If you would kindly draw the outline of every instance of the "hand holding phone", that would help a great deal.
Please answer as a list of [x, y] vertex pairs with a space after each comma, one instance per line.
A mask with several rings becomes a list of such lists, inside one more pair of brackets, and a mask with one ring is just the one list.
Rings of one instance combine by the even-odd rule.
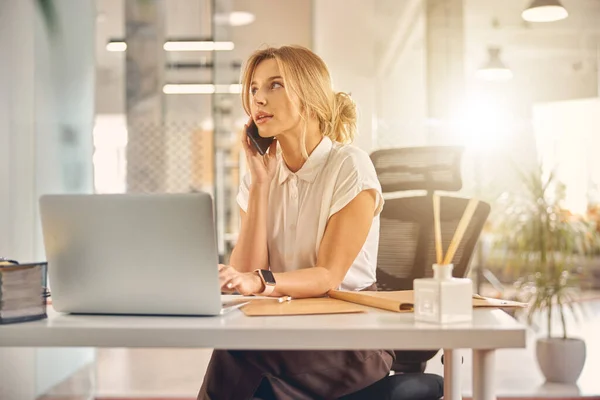
[[249, 124], [246, 129], [246, 133], [253, 145], [262, 156], [264, 156], [272, 143], [274, 139], [273, 137], [269, 137], [265, 138], [260, 136], [258, 132], [258, 129], [253, 119]]
[[258, 130], [253, 120], [250, 120], [246, 126], [246, 137], [242, 140], [246, 155], [247, 162], [252, 178], [252, 183], [270, 183], [275, 175], [278, 164], [276, 150], [276, 139], [272, 137], [268, 138], [263, 138], [258, 134]]

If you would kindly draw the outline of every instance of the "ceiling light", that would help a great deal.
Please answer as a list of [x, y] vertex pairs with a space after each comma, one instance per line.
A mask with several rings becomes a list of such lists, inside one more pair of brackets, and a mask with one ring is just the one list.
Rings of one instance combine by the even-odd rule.
[[211, 84], [167, 84], [163, 86], [163, 93], [168, 94], [210, 94], [215, 93], [215, 85]]
[[[169, 40], [164, 43], [163, 49], [167, 51], [232, 51], [235, 47], [234, 42], [224, 41], [213, 41], [191, 40]], [[121, 52], [127, 50], [127, 45], [125, 41], [119, 38], [120, 39], [113, 39], [108, 42], [106, 46], [106, 50], [113, 52]]]
[[126, 50], [127, 49], [127, 45], [125, 42], [121, 41], [111, 41], [106, 44], [106, 50], [112, 52], [122, 52]]
[[501, 61], [500, 56], [500, 48], [490, 47], [488, 49], [489, 59], [487, 63], [479, 69], [476, 73], [477, 78], [482, 80], [493, 81], [505, 81], [509, 80], [513, 78], [513, 74], [511, 70]]
[[242, 89], [242, 85], [240, 84], [230, 84], [229, 86], [228, 84], [228, 89], [229, 93], [233, 94], [237, 94], [241, 93]]
[[241, 11], [236, 11], [229, 13], [221, 13], [214, 16], [215, 23], [221, 25], [241, 26], [251, 24], [255, 19], [255, 15], [249, 12]]
[[522, 18], [527, 21], [532, 22], [551, 22], [564, 19], [568, 17], [568, 13], [564, 6], [560, 2], [559, 0], [533, 0], [527, 9], [522, 12]]
[[233, 50], [235, 46], [233, 42], [224, 42], [202, 41], [168, 41], [163, 46], [164, 50], [169, 51], [228, 51]]
[[220, 84], [216, 85], [212, 84], [167, 84], [163, 86], [163, 93], [168, 94], [215, 94], [213, 93], [222, 94], [237, 94], [241, 93], [241, 84]]

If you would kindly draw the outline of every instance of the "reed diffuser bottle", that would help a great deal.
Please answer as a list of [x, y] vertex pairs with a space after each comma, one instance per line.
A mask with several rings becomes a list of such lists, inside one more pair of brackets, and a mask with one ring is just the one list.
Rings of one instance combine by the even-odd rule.
[[415, 321], [437, 323], [442, 324], [447, 323], [468, 322], [472, 320], [472, 297], [473, 293], [472, 280], [465, 278], [454, 278], [452, 274], [453, 266], [451, 262], [478, 204], [477, 200], [471, 200], [462, 216], [448, 249], [445, 257], [443, 257], [440, 218], [440, 199], [437, 195], [433, 197], [435, 242], [437, 263], [433, 265], [434, 278], [423, 278], [414, 280], [414, 307]]
[[452, 273], [453, 265], [449, 264], [443, 265], [433, 264], [434, 278], [414, 279], [414, 290], [415, 304], [414, 308], [415, 320], [423, 322], [444, 323], [467, 322], [472, 320], [472, 280], [464, 278], [453, 278]]

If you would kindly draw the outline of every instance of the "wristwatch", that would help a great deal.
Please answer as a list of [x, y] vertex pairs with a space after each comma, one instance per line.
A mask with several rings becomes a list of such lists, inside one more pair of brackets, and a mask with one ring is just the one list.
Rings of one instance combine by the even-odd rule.
[[254, 271], [257, 273], [265, 287], [266, 288], [260, 293], [257, 294], [267, 296], [274, 292], [274, 290], [276, 285], [276, 281], [273, 274], [270, 270], [264, 269], [258, 269]]

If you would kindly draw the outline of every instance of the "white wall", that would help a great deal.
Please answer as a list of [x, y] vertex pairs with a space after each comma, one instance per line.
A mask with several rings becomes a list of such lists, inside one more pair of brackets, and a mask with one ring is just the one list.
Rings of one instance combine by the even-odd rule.
[[383, 51], [378, 58], [377, 75], [376, 109], [377, 115], [376, 144], [377, 148], [420, 146], [425, 145], [427, 138], [427, 55], [425, 37], [426, 20], [424, 2], [417, 0], [411, 0], [399, 15], [394, 25], [389, 28], [389, 40], [382, 43]]
[[559, 181], [566, 183], [566, 193], [565, 206], [568, 210], [580, 214], [585, 213], [588, 201], [596, 202], [600, 201], [600, 159], [597, 154], [600, 147], [600, 98], [584, 99], [538, 104], [533, 107], [534, 127], [538, 152], [542, 160], [544, 169], [546, 173], [554, 170]]
[[[34, 126], [32, 115], [34, 107], [34, 31], [31, 16], [33, 9], [33, 2], [22, 1], [0, 0], [0, 53], [2, 57], [0, 64], [0, 227], [0, 254], [21, 259], [31, 259], [33, 255], [33, 229], [34, 225], [33, 200], [33, 148]], [[32, 400], [35, 396], [35, 349], [11, 348], [0, 348], [0, 398], [14, 400]]]
[[[39, 195], [52, 192], [92, 192], [92, 134], [94, 79], [94, 60], [92, 50], [83, 33], [87, 29], [89, 41], [93, 38], [94, 9], [92, 0], [82, 1], [72, 4], [67, 0], [54, 1], [59, 11], [66, 14], [62, 35], [50, 46], [43, 23], [33, 0], [15, 2], [3, 0], [0, 24], [0, 49], [3, 61], [0, 65], [0, 137], [1, 181], [0, 226], [8, 228], [0, 230], [0, 254], [26, 261], [43, 259], [44, 255], [37, 212]], [[71, 19], [68, 13], [74, 13]]]
[[[47, 38], [46, 28], [38, 12], [36, 0], [0, 0], [0, 53], [2, 57], [0, 64], [0, 227], [0, 254], [23, 261], [45, 260], [38, 213], [38, 197], [43, 193], [80, 192], [92, 191], [91, 168], [94, 71], [93, 43], [95, 12], [93, 0], [72, 2], [68, 0], [55, 0], [61, 35], [51, 42]], [[0, 350], [0, 400], [29, 400], [93, 360], [94, 354], [92, 349], [52, 349], [13, 348]], [[64, 127], [71, 130], [70, 141], [65, 141]]]
[[[59, 38], [55, 42], [49, 41], [43, 26], [37, 25], [36, 63], [44, 65], [45, 59], [50, 67], [48, 75], [44, 76], [44, 69], [38, 68], [36, 104], [36, 176], [35, 184], [38, 196], [45, 193], [93, 193], [93, 173], [92, 164], [93, 144], [92, 135], [94, 115], [95, 71], [94, 45], [96, 13], [94, 0], [75, 1], [67, 0], [54, 0], [58, 16]], [[95, 353], [92, 348], [59, 348], [45, 349], [41, 348], [36, 350], [36, 386], [38, 396], [65, 379], [85, 365], [94, 361]], [[43, 254], [40, 227], [38, 222], [37, 254]], [[55, 105], [52, 110], [48, 104]]]
[[397, 62], [389, 73], [377, 78], [377, 116], [378, 120], [377, 129], [377, 147], [404, 147], [425, 145], [427, 137], [427, 125], [426, 58], [424, 45], [422, 42], [420, 47], [407, 49], [408, 54]]
[[0, 51], [2, 55], [0, 67], [0, 104], [3, 105], [0, 111], [0, 159], [2, 164], [0, 186], [0, 227], [0, 254], [24, 260], [31, 260], [34, 256], [34, 247], [33, 234], [35, 225], [34, 214], [35, 196], [33, 188], [34, 182], [34, 135], [35, 126], [33, 117], [34, 109], [34, 86], [35, 80], [34, 67], [35, 63], [34, 56], [35, 37], [31, 15], [34, 10], [32, 1], [23, 1], [15, 2], [8, 0], [3, 0], [0, 16]]
[[34, 400], [37, 396], [35, 377], [35, 355], [36, 349], [30, 348], [12, 348], [0, 347], [0, 399], [5, 400]]
[[330, 70], [335, 90], [350, 93], [358, 108], [358, 134], [354, 144], [370, 153], [375, 144], [373, 127], [374, 123], [376, 105], [375, 90], [375, 38], [373, 26], [376, 22], [374, 16], [374, 5], [373, 1], [357, 0], [314, 0], [313, 5], [313, 50], [324, 59]]
[[[95, 349], [91, 348], [37, 348], [35, 354], [35, 383], [36, 395], [39, 396], [45, 393], [54, 386], [70, 377], [74, 373], [83, 367], [95, 361]], [[83, 393], [72, 393], [80, 395]]]
[[[11, 146], [11, 139], [8, 133], [11, 129], [11, 119], [8, 119], [12, 112], [11, 103], [12, 91], [8, 77], [13, 75], [10, 63], [0, 62], [0, 221], [8, 222], [10, 201], [9, 200], [10, 174], [9, 175], [11, 161], [8, 156]], [[8, 13], [0, 13], [0, 49], [4, 50], [6, 54], [12, 55], [12, 50], [9, 50], [10, 42], [10, 33], [12, 28], [7, 17]], [[6, 227], [0, 230], [0, 253], [4, 253], [11, 245], [10, 241], [12, 227]], [[0, 7], [7, 7], [7, 0], [0, 0]]]

